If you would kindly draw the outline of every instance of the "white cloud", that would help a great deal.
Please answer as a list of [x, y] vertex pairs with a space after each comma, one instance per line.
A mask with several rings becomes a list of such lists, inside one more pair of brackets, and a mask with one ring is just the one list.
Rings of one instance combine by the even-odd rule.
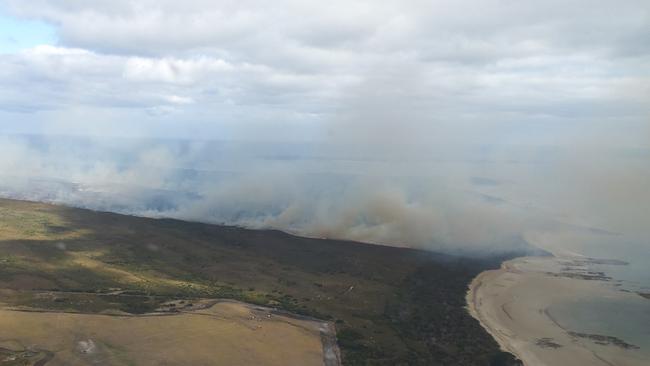
[[[470, 143], [489, 143], [513, 132], [528, 138], [540, 121], [574, 130], [584, 128], [593, 118], [618, 120], [628, 127], [642, 125], [648, 118], [650, 62], [648, 3], [640, 0], [621, 3], [585, 0], [536, 2], [470, 1], [329, 1], [325, 3], [286, 0], [277, 2], [188, 0], [181, 3], [169, 0], [113, 1], [3, 1], [18, 17], [37, 18], [52, 23], [58, 31], [59, 45], [36, 47], [19, 54], [0, 56], [0, 82], [7, 86], [0, 93], [0, 107], [5, 113], [56, 110], [64, 112], [76, 108], [128, 108], [127, 125], [146, 116], [184, 116], [206, 126], [199, 131], [221, 131], [224, 124], [242, 125], [242, 134], [268, 122], [283, 127], [287, 121], [319, 124], [315, 128], [341, 135], [340, 126], [361, 131], [372, 125], [381, 125], [380, 131], [408, 126], [418, 134], [404, 133], [403, 139], [437, 136], [465, 139], [470, 129], [478, 131]], [[628, 139], [638, 141], [636, 130]], [[513, 130], [514, 120], [521, 126]]]
[[168, 95], [170, 96], [165, 96], [164, 99], [169, 102], [175, 104], [183, 105], [184, 104], [191, 104], [195, 102], [192, 98], [174, 95]]
[[235, 68], [230, 64], [221, 59], [215, 59], [203, 57], [196, 59], [180, 59], [166, 58], [160, 59], [137, 57], [130, 57], [126, 59], [124, 67], [124, 77], [128, 80], [139, 82], [140, 81], [148, 81], [170, 83], [188, 84], [195, 83], [201, 80], [209, 73], [227, 72], [231, 71]]

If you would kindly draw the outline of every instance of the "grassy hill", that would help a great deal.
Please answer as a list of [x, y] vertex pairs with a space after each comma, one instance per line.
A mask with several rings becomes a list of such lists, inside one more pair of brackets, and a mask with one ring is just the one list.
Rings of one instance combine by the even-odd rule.
[[511, 355], [500, 352], [496, 343], [465, 310], [465, 293], [470, 280], [481, 271], [499, 264], [500, 258], [481, 261], [413, 250], [333, 240], [303, 238], [276, 231], [260, 231], [163, 219], [149, 219], [22, 201], [0, 200], [0, 300], [5, 306], [92, 313], [107, 312], [146, 313], [173, 299], [229, 298], [278, 308], [335, 322], [344, 365], [515, 365]]

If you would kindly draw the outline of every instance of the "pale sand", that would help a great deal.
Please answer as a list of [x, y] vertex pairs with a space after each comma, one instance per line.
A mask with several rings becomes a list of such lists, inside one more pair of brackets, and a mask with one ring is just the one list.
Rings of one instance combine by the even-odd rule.
[[[551, 366], [595, 366], [608, 365], [624, 366], [649, 365], [648, 360], [637, 350], [624, 349], [613, 345], [598, 345], [589, 340], [573, 338], [550, 317], [547, 310], [551, 305], [566, 299], [577, 299], [584, 296], [637, 296], [615, 290], [612, 286], [600, 281], [576, 279], [549, 275], [559, 264], [556, 257], [524, 257], [504, 262], [501, 269], [483, 272], [471, 282], [467, 298], [469, 311], [496, 340], [504, 351], [511, 352], [524, 362], [526, 366], [546, 365]], [[543, 338], [561, 346], [557, 348], [545, 347], [536, 344]]]

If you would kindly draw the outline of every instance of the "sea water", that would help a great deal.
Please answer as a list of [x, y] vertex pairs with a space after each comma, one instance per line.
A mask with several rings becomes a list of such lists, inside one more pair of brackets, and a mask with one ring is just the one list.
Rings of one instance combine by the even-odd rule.
[[557, 323], [569, 331], [588, 334], [593, 334], [616, 337], [628, 344], [639, 347], [639, 350], [627, 350], [650, 363], [650, 299], [642, 297], [639, 293], [650, 293], [649, 263], [650, 255], [650, 249], [641, 244], [636, 245], [622, 240], [618, 243], [612, 242], [608, 245], [598, 245], [599, 240], [595, 240], [595, 245], [581, 248], [585, 255], [591, 258], [612, 259], [619, 260], [621, 264], [605, 264], [597, 262], [588, 264], [588, 270], [596, 272], [601, 272], [611, 279], [603, 281], [605, 285], [612, 286], [627, 296], [597, 297], [581, 297], [554, 304], [547, 310]]
[[646, 356], [650, 356], [650, 300], [640, 297], [610, 298], [595, 297], [578, 299], [555, 304], [548, 309], [549, 314], [564, 328], [577, 333], [594, 334], [615, 337], [631, 345], [641, 347], [638, 351]]

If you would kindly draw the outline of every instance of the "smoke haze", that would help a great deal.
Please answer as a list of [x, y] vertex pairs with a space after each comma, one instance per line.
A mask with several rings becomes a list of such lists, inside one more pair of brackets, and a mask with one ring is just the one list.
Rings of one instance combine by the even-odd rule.
[[595, 245], [648, 247], [650, 222], [650, 40], [649, 2], [644, 0], [620, 2], [588, 0], [531, 2], [489, 1], [333, 1], [315, 3], [278, 0], [271, 7], [266, 1], [152, 1], [0, 0], [0, 192], [3, 196], [46, 201], [122, 213], [285, 230], [303, 235], [348, 239], [437, 250], [476, 252], [511, 250], [529, 242], [562, 248]]
[[647, 150], [563, 151], [559, 149], [519, 147], [465, 150], [411, 151], [398, 157], [372, 156], [370, 150], [360, 151], [346, 144], [255, 143], [27, 136], [4, 136], [0, 145], [2, 179], [0, 189], [2, 196], [53, 202], [94, 209], [154, 217], [166, 217], [255, 228], [273, 228], [309, 236], [345, 239], [434, 250], [473, 252], [503, 251], [520, 248], [538, 232], [571, 231], [622, 233], [641, 241], [647, 238], [647, 209], [650, 199], [647, 189], [650, 177]]

